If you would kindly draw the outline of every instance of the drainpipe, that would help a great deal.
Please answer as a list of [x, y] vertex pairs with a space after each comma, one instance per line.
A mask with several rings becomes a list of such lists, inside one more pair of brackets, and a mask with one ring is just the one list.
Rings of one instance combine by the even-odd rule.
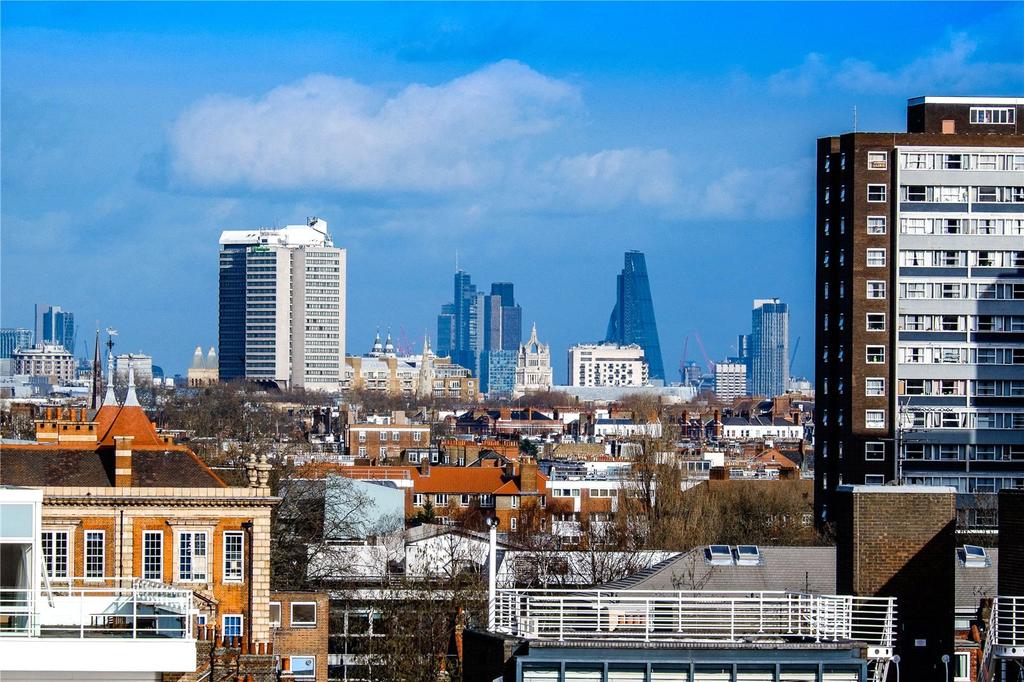
[[253, 564], [252, 559], [253, 553], [252, 549], [253, 529], [254, 525], [252, 521], [246, 521], [241, 524], [246, 533], [247, 573], [247, 614], [248, 625], [245, 629], [246, 640], [248, 644], [247, 649], [251, 650], [252, 646], [253, 614]]

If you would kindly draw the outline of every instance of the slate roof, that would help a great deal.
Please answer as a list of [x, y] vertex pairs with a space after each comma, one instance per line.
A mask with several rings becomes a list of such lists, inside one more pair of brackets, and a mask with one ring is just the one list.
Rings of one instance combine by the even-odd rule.
[[955, 609], [960, 610], [969, 610], [973, 611], [978, 608], [980, 599], [984, 597], [993, 597], [997, 595], [998, 548], [986, 548], [986, 553], [989, 559], [989, 565], [985, 567], [965, 567], [963, 561], [963, 547], [958, 547], [955, 571]]
[[678, 557], [643, 572], [639, 580], [632, 576], [601, 586], [608, 589], [734, 591], [785, 591], [836, 594], [836, 547], [816, 547], [761, 546], [761, 564], [757, 566], [709, 565], [705, 558], [704, 547], [695, 548]]
[[[109, 487], [114, 485], [114, 448], [103, 447], [96, 449], [71, 449], [35, 445], [24, 447], [0, 447], [0, 484], [34, 487]], [[225, 487], [225, 483], [188, 449], [176, 449], [132, 451], [132, 487]]]

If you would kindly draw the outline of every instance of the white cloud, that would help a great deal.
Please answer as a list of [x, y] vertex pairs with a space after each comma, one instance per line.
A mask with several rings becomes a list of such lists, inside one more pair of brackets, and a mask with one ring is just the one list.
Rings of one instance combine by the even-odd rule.
[[951, 36], [948, 43], [906, 64], [887, 70], [869, 61], [853, 58], [843, 59], [837, 63], [818, 53], [809, 53], [800, 65], [779, 71], [767, 78], [769, 87], [774, 93], [804, 96], [825, 90], [838, 89], [851, 92], [875, 94], [892, 94], [905, 97], [931, 90], [942, 90], [948, 92], [970, 92], [1000, 85], [1019, 75], [1019, 64], [987, 62], [974, 60], [978, 45], [965, 34], [959, 33]]
[[527, 212], [568, 215], [637, 209], [657, 217], [694, 219], [754, 215], [771, 219], [806, 210], [793, 202], [794, 192], [765, 192], [766, 185], [788, 186], [791, 170], [754, 171], [704, 157], [699, 165], [683, 164], [675, 151], [628, 146], [558, 154], [568, 121], [586, 117], [578, 89], [566, 82], [549, 77], [515, 61], [502, 61], [436, 86], [412, 84], [392, 92], [335, 76], [313, 75], [253, 98], [215, 96], [201, 100], [178, 118], [170, 138], [171, 177], [185, 185], [215, 191], [227, 190], [330, 193], [367, 193], [388, 198], [411, 192], [422, 195], [416, 202], [398, 201], [389, 214], [407, 216], [434, 203], [441, 214], [460, 217], [462, 223], [482, 225], [500, 216]]
[[202, 100], [178, 118], [171, 135], [171, 166], [176, 179], [204, 187], [243, 187], [256, 190], [329, 189], [340, 191], [436, 191], [477, 187], [492, 180], [501, 172], [498, 146], [551, 131], [580, 101], [574, 86], [541, 74], [518, 62], [502, 61], [436, 86], [412, 84], [395, 93], [329, 75], [312, 75], [296, 83], [279, 87], [258, 98], [216, 96]]

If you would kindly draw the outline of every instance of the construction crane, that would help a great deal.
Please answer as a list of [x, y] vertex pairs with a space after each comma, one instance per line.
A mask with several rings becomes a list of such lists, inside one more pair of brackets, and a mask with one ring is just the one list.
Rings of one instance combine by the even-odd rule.
[[789, 366], [790, 373], [792, 374], [795, 361], [801, 338], [803, 338], [798, 336], [794, 345], [793, 352], [792, 350]]
[[686, 369], [687, 353], [689, 336], [687, 335], [684, 340], [682, 355], [679, 365], [680, 382], [684, 384], [686, 383]]
[[694, 336], [696, 340], [701, 351], [705, 361], [709, 372], [713, 372], [715, 364], [710, 358], [705, 348], [699, 335], [695, 331]]

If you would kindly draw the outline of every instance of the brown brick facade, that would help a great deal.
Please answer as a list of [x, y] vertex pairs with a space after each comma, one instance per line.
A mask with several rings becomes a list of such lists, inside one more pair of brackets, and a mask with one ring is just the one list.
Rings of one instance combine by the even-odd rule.
[[[271, 603], [279, 606], [280, 619], [279, 624], [271, 626], [272, 638], [275, 653], [282, 659], [294, 657], [315, 657], [315, 677], [300, 677], [294, 665], [290, 667], [297, 680], [307, 679], [319, 682], [326, 682], [328, 678], [329, 606], [328, 594], [309, 592], [273, 592], [271, 596]], [[293, 619], [293, 604], [299, 609], [297, 616], [308, 614], [310, 604], [315, 605], [316, 620], [313, 625]]]

